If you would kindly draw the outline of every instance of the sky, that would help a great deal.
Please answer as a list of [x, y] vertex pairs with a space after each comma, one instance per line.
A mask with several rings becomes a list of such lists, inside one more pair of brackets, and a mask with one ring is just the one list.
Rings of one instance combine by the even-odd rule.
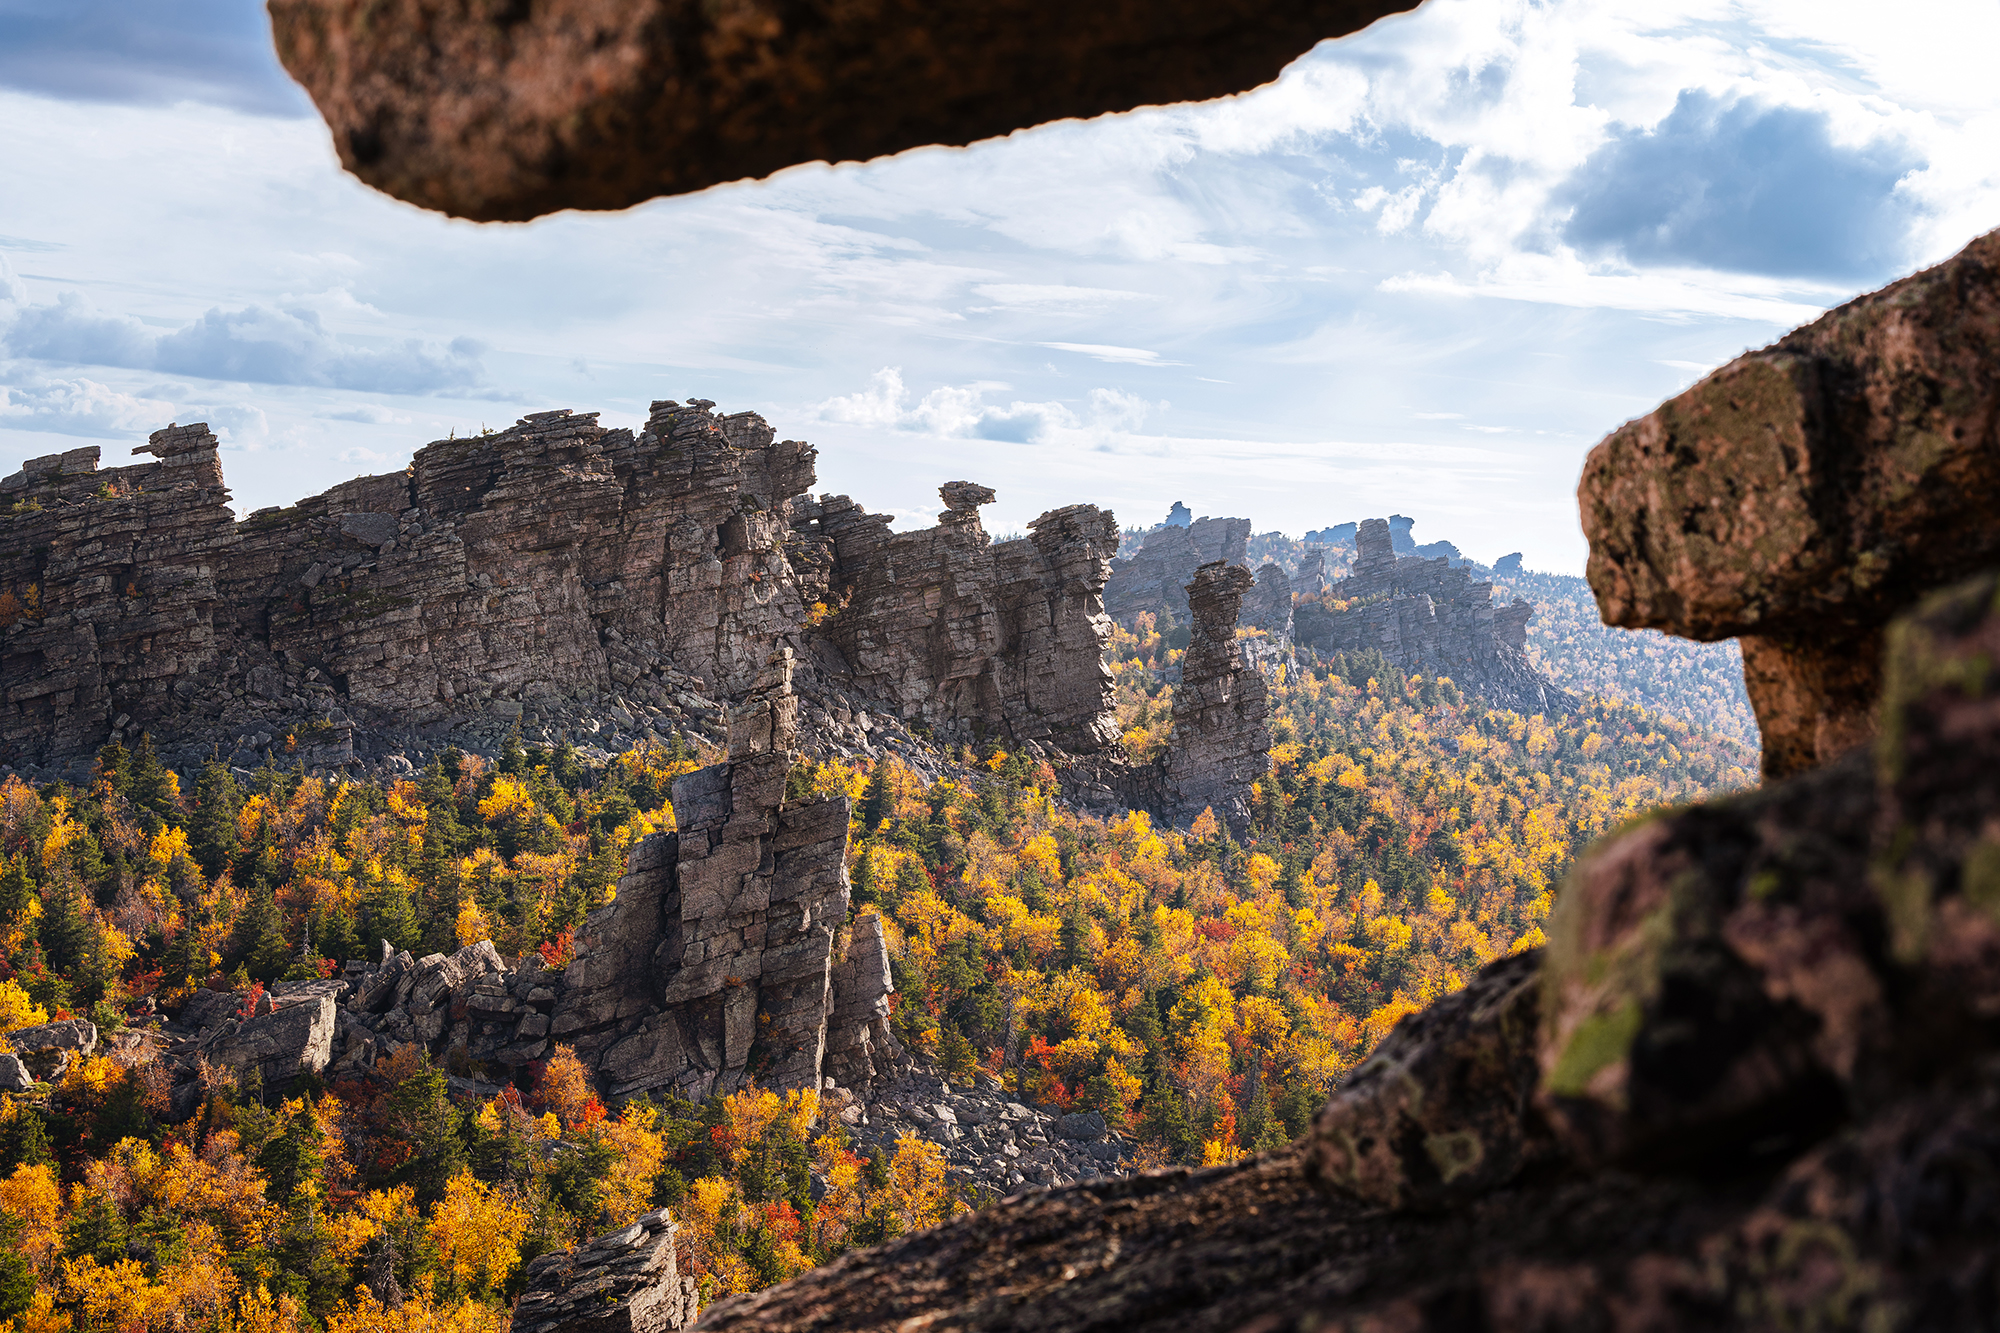
[[340, 171], [326, 129], [278, 64], [255, 0], [0, 0], [0, 466], [94, 442], [112, 465], [168, 421], [213, 423], [239, 508], [288, 503], [353, 475], [395, 470], [426, 442], [563, 406], [636, 427], [653, 399], [706, 398], [820, 446], [820, 485], [915, 526], [934, 521], [937, 485], [960, 478], [996, 488], [988, 530], [1017, 530], [1047, 508], [1088, 501], [1149, 527], [1174, 503], [1292, 533], [1397, 511], [1482, 562], [1519, 549], [1532, 569], [1582, 572], [1574, 483], [1590, 445], [1715, 367], [1850, 298], [1945, 257], [2000, 222], [2000, 0], [1930, 0], [1914, 7], [1824, 0], [1439, 0], [1303, 55], [1275, 83], [1231, 99], [1052, 124], [962, 149], [923, 148], [866, 164], [814, 165], [614, 213], [565, 213], [524, 225], [455, 222], [379, 195]]

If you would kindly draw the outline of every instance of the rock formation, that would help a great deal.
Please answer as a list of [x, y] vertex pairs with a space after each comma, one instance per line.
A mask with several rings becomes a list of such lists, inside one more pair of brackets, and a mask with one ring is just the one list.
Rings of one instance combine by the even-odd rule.
[[[1100, 594], [1118, 534], [1109, 513], [1079, 505], [1041, 516], [1028, 539], [989, 545], [975, 512], [992, 492], [953, 482], [941, 528], [895, 535], [844, 498], [810, 499], [815, 450], [776, 434], [753, 413], [719, 417], [702, 401], [657, 404], [642, 431], [604, 430], [591, 414], [537, 413], [503, 433], [427, 445], [404, 472], [357, 479], [293, 506], [232, 518], [213, 437], [204, 426], [172, 427], [151, 437], [157, 463], [98, 471], [96, 448], [34, 460], [0, 485], [0, 521], [10, 536], [0, 569], [0, 766], [78, 773], [104, 742], [149, 733], [171, 761], [186, 767], [214, 752], [245, 767], [270, 754], [316, 767], [421, 757], [454, 741], [485, 750], [516, 722], [633, 742], [654, 729], [720, 730], [726, 706], [749, 692], [772, 651], [791, 648], [809, 667], [815, 717], [828, 728], [870, 703], [941, 738], [1044, 739], [1081, 752], [1113, 740]], [[806, 608], [832, 595], [847, 602], [816, 635]]]
[[1272, 636], [1290, 637], [1293, 629], [1293, 581], [1277, 563], [1266, 563], [1256, 573], [1255, 585], [1244, 598], [1240, 614], [1240, 623], [1243, 627], [1261, 630]]
[[680, 831], [665, 837], [648, 885], [635, 887], [633, 912], [617, 913], [623, 894], [580, 932], [579, 961], [556, 1009], [552, 1030], [592, 1061], [617, 1099], [668, 1087], [694, 1100], [735, 1089], [752, 1076], [768, 1087], [819, 1087], [831, 1012], [872, 1008], [882, 991], [836, 1001], [830, 992], [836, 934], [847, 918], [849, 897], [845, 865], [849, 804], [844, 796], [787, 802], [785, 780], [796, 758], [796, 701], [791, 692], [790, 659], [779, 656], [752, 697], [732, 715], [729, 761], [677, 779], [672, 794]]
[[935, 1330], [1530, 1329], [1989, 1328], [2000, 1269], [2000, 929], [1990, 828], [2000, 800], [2000, 725], [1983, 669], [2000, 651], [2000, 575], [1946, 592], [1893, 627], [1878, 748], [1748, 794], [1666, 814], [1599, 844], [1562, 889], [1547, 951], [1496, 961], [1467, 988], [1404, 1022], [1328, 1103], [1305, 1144], [1231, 1168], [1168, 1171], [1028, 1196], [710, 1309], [705, 1329]]
[[[1464, 690], [1484, 695], [1492, 704], [1525, 713], [1560, 714], [1574, 710], [1576, 700], [1537, 671], [1524, 655], [1526, 625], [1534, 610], [1531, 604], [1518, 600], [1503, 608], [1492, 605], [1490, 583], [1474, 582], [1470, 570], [1452, 567], [1447, 559], [1394, 556], [1389, 524], [1372, 518], [1360, 524], [1353, 575], [1330, 586], [1323, 601], [1304, 601], [1294, 608], [1294, 637], [1300, 645], [1324, 652], [1377, 649], [1402, 670], [1449, 676]], [[1334, 601], [1348, 602], [1347, 610], [1334, 610]]]
[[1140, 550], [1128, 558], [1112, 559], [1110, 576], [1103, 593], [1106, 614], [1129, 628], [1138, 613], [1147, 612], [1185, 626], [1189, 617], [1187, 588], [1202, 565], [1219, 561], [1234, 565], [1244, 563], [1251, 526], [1250, 519], [1203, 517], [1185, 526], [1165, 525], [1148, 533]]
[[547, 1253], [533, 1260], [521, 1274], [525, 1287], [512, 1313], [511, 1333], [665, 1333], [684, 1328], [695, 1320], [698, 1296], [696, 1279], [679, 1273], [676, 1245], [677, 1227], [664, 1208], [643, 1215], [624, 1228], [600, 1236], [572, 1250]]
[[1607, 624], [1654, 627], [1705, 641], [1741, 635], [1748, 691], [1762, 732], [1766, 775], [1795, 773], [1867, 740], [1879, 691], [1882, 630], [1891, 615], [1922, 593], [2000, 560], [2000, 425], [2000, 233], [1993, 232], [1946, 262], [1830, 312], [1761, 351], [1739, 357], [1652, 413], [1617, 430], [1592, 451], [1578, 493], [1591, 548], [1588, 576]]
[[1349, 522], [1330, 526], [1320, 530], [1307, 532], [1304, 538], [1305, 542], [1331, 547], [1352, 547], [1356, 541], [1359, 523]]
[[565, 208], [614, 209], [816, 160], [865, 160], [930, 143], [964, 144], [1052, 120], [1232, 94], [1265, 82], [1313, 45], [1412, 6], [1409, 0], [1231, 0], [1224, 4], [1173, 3], [1082, 14], [1046, 0], [964, 7], [829, 0], [799, 9], [761, 0], [720, 9], [686, 0], [575, 0], [552, 7], [472, 8], [439, 0], [274, 0], [269, 9], [281, 59], [315, 99], [346, 169], [394, 197], [475, 220], [523, 220]]
[[1110, 630], [1101, 599], [1119, 537], [1114, 516], [1091, 505], [1070, 506], [1043, 514], [1029, 524], [1030, 537], [993, 545], [978, 518], [978, 508], [996, 498], [992, 489], [955, 481], [940, 488], [947, 507], [935, 529], [891, 533], [888, 516], [869, 514], [843, 496], [802, 505], [794, 524], [802, 541], [823, 551], [830, 597], [840, 609], [821, 626], [819, 664], [830, 679], [894, 709], [905, 721], [924, 725], [941, 741], [1051, 742], [1071, 751], [1095, 750], [1116, 740], [1111, 677], [1100, 658]]
[[1186, 591], [1194, 625], [1173, 704], [1173, 740], [1165, 756], [1166, 786], [1172, 806], [1167, 817], [1183, 827], [1209, 808], [1239, 837], [1248, 828], [1250, 785], [1265, 774], [1270, 740], [1266, 727], [1267, 701], [1263, 675], [1243, 664], [1235, 636], [1241, 600], [1252, 584], [1251, 575], [1239, 565], [1216, 562], [1203, 565]]

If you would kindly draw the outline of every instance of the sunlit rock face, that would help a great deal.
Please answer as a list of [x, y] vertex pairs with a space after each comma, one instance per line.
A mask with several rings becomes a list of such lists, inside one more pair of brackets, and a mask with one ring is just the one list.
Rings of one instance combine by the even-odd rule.
[[1782, 776], [1829, 760], [1867, 740], [1881, 687], [1882, 626], [1916, 597], [2000, 560], [2000, 351], [2000, 233], [1993, 232], [1944, 263], [1832, 311], [1763, 350], [1741, 356], [1650, 414], [1615, 431], [1591, 452], [1579, 489], [1583, 523], [1592, 546], [1588, 575], [1607, 624], [1653, 627], [1704, 641], [1741, 635], [1748, 689], [1763, 737], [1765, 774]]
[[1051, 511], [1022, 540], [990, 544], [976, 516], [993, 492], [961, 481], [944, 487], [948, 507], [939, 528], [896, 534], [842, 497], [811, 498], [816, 451], [748, 413], [721, 417], [699, 402], [657, 402], [643, 430], [604, 430], [593, 414], [537, 413], [504, 432], [431, 443], [401, 472], [355, 479], [295, 505], [233, 518], [212, 433], [199, 424], [155, 433], [149, 465], [99, 470], [96, 448], [32, 460], [0, 486], [0, 595], [0, 765], [79, 774], [100, 745], [146, 734], [182, 767], [214, 756], [247, 767], [272, 754], [319, 769], [416, 762], [452, 743], [490, 753], [513, 726], [615, 748], [675, 729], [722, 740], [727, 709], [751, 692], [773, 651], [795, 654], [812, 747], [866, 743], [855, 715], [874, 711], [941, 741], [1045, 741], [1082, 752], [1114, 741], [1101, 593], [1118, 534], [1110, 514], [1087, 505]]

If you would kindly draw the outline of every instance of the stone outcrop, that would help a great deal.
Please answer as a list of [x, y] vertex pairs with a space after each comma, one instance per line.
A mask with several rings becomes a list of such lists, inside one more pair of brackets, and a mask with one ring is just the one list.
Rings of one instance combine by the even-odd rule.
[[1029, 523], [1029, 537], [993, 545], [979, 520], [977, 508], [994, 500], [992, 489], [955, 481], [940, 488], [947, 507], [935, 529], [891, 533], [888, 516], [869, 514], [844, 496], [801, 506], [794, 524], [803, 545], [822, 551], [829, 596], [839, 609], [819, 629], [818, 663], [828, 679], [862, 696], [882, 701], [907, 722], [922, 724], [940, 741], [1052, 742], [1069, 751], [1092, 751], [1116, 741], [1111, 679], [1100, 658], [1111, 628], [1102, 604], [1109, 563], [1120, 537], [1112, 514], [1086, 504], [1050, 511]]
[[1993, 232], [1944, 263], [1839, 308], [1763, 350], [1739, 357], [1651, 414], [1621, 427], [1592, 451], [1578, 493], [1591, 548], [1588, 576], [1607, 624], [1652, 627], [1705, 641], [1741, 635], [1746, 681], [1763, 737], [1765, 774], [1778, 777], [1830, 759], [1867, 739], [1879, 693], [1883, 625], [1918, 595], [2000, 560], [2000, 435], [2000, 233]]
[[601, 1235], [569, 1251], [557, 1251], [537, 1257], [521, 1274], [525, 1287], [514, 1308], [510, 1327], [513, 1333], [670, 1333], [694, 1322], [698, 1300], [696, 1279], [679, 1272], [676, 1248], [677, 1226], [664, 1208], [645, 1214], [621, 1230]]
[[717, 1091], [731, 1091], [753, 1076], [768, 1087], [819, 1087], [831, 1014], [844, 1007], [831, 993], [835, 939], [849, 911], [845, 861], [849, 804], [844, 796], [787, 802], [786, 781], [795, 759], [796, 713], [789, 656], [777, 656], [748, 700], [731, 717], [730, 760], [677, 779], [672, 794], [679, 832], [658, 837], [643, 859], [636, 856], [615, 901], [586, 920], [551, 1029], [593, 1063], [616, 1099], [669, 1088], [697, 1100]]
[[954, 1083], [929, 1070], [911, 1067], [869, 1089], [865, 1100], [840, 1104], [836, 1114], [860, 1153], [874, 1148], [893, 1157], [898, 1139], [911, 1134], [941, 1146], [950, 1178], [996, 1199], [1030, 1188], [1057, 1186], [1129, 1173], [1137, 1157], [1137, 1146], [1126, 1136], [1112, 1131], [1097, 1112], [1056, 1114], [1019, 1102], [984, 1072]]
[[1267, 563], [1256, 571], [1256, 585], [1244, 596], [1239, 622], [1243, 627], [1257, 629], [1273, 636], [1291, 637], [1293, 627], [1293, 581], [1281, 566], [1275, 563]]
[[144, 729], [167, 741], [193, 736], [251, 760], [267, 749], [331, 764], [355, 757], [358, 728], [391, 746], [408, 745], [410, 730], [488, 711], [513, 719], [540, 701], [626, 692], [672, 704], [669, 668], [723, 696], [746, 687], [773, 646], [795, 631], [804, 611], [783, 551], [787, 503], [813, 481], [811, 446], [781, 441], [754, 415], [716, 418], [705, 405], [658, 404], [644, 431], [604, 431], [590, 414], [537, 413], [504, 433], [427, 445], [405, 472], [354, 480], [288, 509], [260, 511], [239, 524], [228, 511], [213, 436], [197, 425], [154, 434], [158, 464], [93, 472], [94, 450], [68, 454], [60, 472], [30, 468], [0, 486], [11, 541], [0, 579], [19, 607], [34, 588], [37, 604], [6, 626], [0, 763], [51, 764]]
[[1247, 829], [1250, 815], [1249, 787], [1266, 772], [1270, 739], [1266, 723], [1268, 703], [1262, 674], [1244, 665], [1235, 636], [1241, 601], [1253, 582], [1249, 573], [1239, 565], [1217, 562], [1202, 566], [1187, 590], [1193, 629], [1173, 703], [1173, 740], [1164, 759], [1167, 784], [1173, 807], [1168, 817], [1183, 827], [1208, 808], [1238, 837]]
[[[1451, 677], [1463, 690], [1484, 695], [1491, 703], [1526, 714], [1567, 714], [1577, 702], [1539, 672], [1525, 656], [1526, 626], [1534, 607], [1518, 599], [1506, 607], [1493, 606], [1490, 583], [1475, 582], [1470, 569], [1452, 567], [1448, 559], [1394, 555], [1390, 525], [1377, 518], [1358, 525], [1358, 551], [1351, 576], [1329, 586], [1323, 601], [1304, 601], [1294, 608], [1294, 637], [1300, 645], [1324, 652], [1376, 649], [1402, 670]], [[1345, 611], [1332, 608], [1334, 601], [1349, 603]]]
[[337, 1000], [346, 987], [337, 982], [293, 983], [259, 995], [250, 1014], [225, 1017], [218, 1025], [203, 1031], [198, 1043], [199, 1054], [212, 1063], [232, 1070], [240, 1080], [254, 1080], [256, 1086], [276, 1091], [290, 1087], [300, 1077], [323, 1073], [331, 1062], [334, 1042], [340, 1026]]
[[[23, 1071], [30, 1076], [30, 1081], [59, 1082], [76, 1059], [90, 1055], [97, 1050], [99, 1034], [95, 1024], [87, 1020], [72, 1019], [20, 1028], [7, 1033], [5, 1041]], [[18, 1083], [20, 1076], [8, 1071]]]
[[893, 987], [889, 953], [880, 915], [871, 911], [853, 920], [844, 955], [834, 969], [832, 984], [833, 1003], [828, 1014], [824, 1076], [865, 1096], [876, 1082], [907, 1061], [889, 1025]]
[[315, 99], [346, 169], [394, 197], [475, 220], [524, 220], [566, 208], [614, 209], [817, 160], [865, 160], [930, 143], [966, 144], [1048, 121], [1233, 94], [1264, 83], [1317, 42], [1413, 6], [1406, 0], [1239, 0], [1171, 3], [1083, 13], [1043, 0], [960, 7], [825, 0], [801, 9], [760, 0], [719, 9], [689, 0], [592, 0], [491, 10], [434, 0], [273, 0], [270, 11], [280, 58]]
[[[404, 472], [356, 479], [291, 507], [233, 519], [213, 437], [204, 426], [173, 427], [153, 435], [154, 464], [99, 470], [95, 448], [34, 460], [0, 485], [0, 521], [10, 539], [0, 557], [0, 766], [78, 777], [105, 742], [149, 733], [170, 763], [187, 767], [215, 753], [244, 768], [270, 757], [315, 768], [406, 766], [452, 744], [490, 752], [509, 728], [619, 747], [675, 729], [722, 738], [728, 705], [747, 696], [773, 651], [791, 650], [805, 663], [813, 748], [873, 752], [861, 716], [872, 709], [941, 739], [1044, 740], [1083, 752], [1114, 740], [1100, 595], [1118, 532], [1109, 513], [1082, 505], [1043, 514], [1025, 540], [989, 544], [975, 513], [992, 492], [952, 482], [941, 528], [898, 535], [844, 498], [810, 499], [815, 450], [776, 435], [753, 413], [719, 417], [700, 401], [658, 403], [642, 431], [604, 430], [591, 414], [536, 413], [505, 432], [427, 445]], [[843, 603], [817, 631], [809, 606]]]
[[1167, 524], [1148, 533], [1141, 548], [1130, 557], [1114, 559], [1104, 591], [1105, 613], [1130, 629], [1137, 614], [1145, 612], [1178, 625], [1187, 625], [1189, 614], [1187, 588], [1203, 565], [1220, 561], [1232, 565], [1244, 563], [1252, 523], [1249, 519], [1204, 517], [1184, 526]]
[[1163, 1172], [1026, 1196], [711, 1309], [703, 1327], [721, 1330], [1017, 1329], [1520, 1330], [1990, 1327], [2000, 1257], [2000, 892], [1991, 832], [2000, 798], [2000, 721], [1986, 667], [2000, 652], [2000, 576], [1987, 575], [1940, 595], [1892, 627], [1877, 748], [1734, 798], [1666, 813], [1598, 845], [1560, 892], [1548, 950], [1496, 961], [1462, 992], [1405, 1021], [1329, 1102], [1304, 1145], [1232, 1168]]

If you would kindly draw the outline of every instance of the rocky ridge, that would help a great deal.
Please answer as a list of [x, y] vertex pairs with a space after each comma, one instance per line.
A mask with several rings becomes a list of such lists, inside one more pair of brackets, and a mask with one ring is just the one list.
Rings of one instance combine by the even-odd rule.
[[1084, 504], [1042, 514], [1024, 539], [992, 544], [977, 517], [994, 492], [970, 482], [948, 482], [939, 526], [900, 534], [844, 496], [810, 496], [816, 452], [748, 413], [720, 417], [699, 401], [657, 403], [641, 431], [605, 430], [591, 413], [538, 412], [504, 432], [426, 445], [403, 472], [355, 479], [295, 505], [232, 518], [214, 437], [203, 425], [168, 427], [147, 443], [157, 462], [102, 470], [95, 447], [32, 460], [0, 484], [0, 518], [11, 539], [0, 562], [0, 764], [32, 778], [83, 778], [99, 746], [148, 735], [170, 765], [187, 771], [214, 754], [238, 769], [266, 762], [398, 777], [450, 746], [491, 755], [513, 731], [529, 742], [573, 741], [590, 760], [675, 732], [724, 742], [731, 708], [752, 697], [773, 654], [790, 654], [801, 750], [822, 757], [894, 755], [930, 778], [950, 768], [949, 746], [998, 742], [1064, 765], [1115, 743], [1102, 597], [1119, 534], [1111, 514]]
[[1577, 706], [1573, 697], [1550, 681], [1529, 662], [1524, 651], [1532, 604], [1518, 600], [1503, 608], [1492, 605], [1491, 583], [1475, 582], [1471, 570], [1453, 566], [1448, 557], [1397, 556], [1388, 523], [1370, 518], [1359, 525], [1353, 574], [1328, 586], [1327, 598], [1349, 603], [1348, 610], [1334, 610], [1323, 601], [1302, 601], [1293, 611], [1293, 636], [1300, 645], [1324, 652], [1378, 649], [1401, 670], [1449, 676], [1463, 689], [1483, 695], [1493, 704], [1527, 714], [1567, 714]]

